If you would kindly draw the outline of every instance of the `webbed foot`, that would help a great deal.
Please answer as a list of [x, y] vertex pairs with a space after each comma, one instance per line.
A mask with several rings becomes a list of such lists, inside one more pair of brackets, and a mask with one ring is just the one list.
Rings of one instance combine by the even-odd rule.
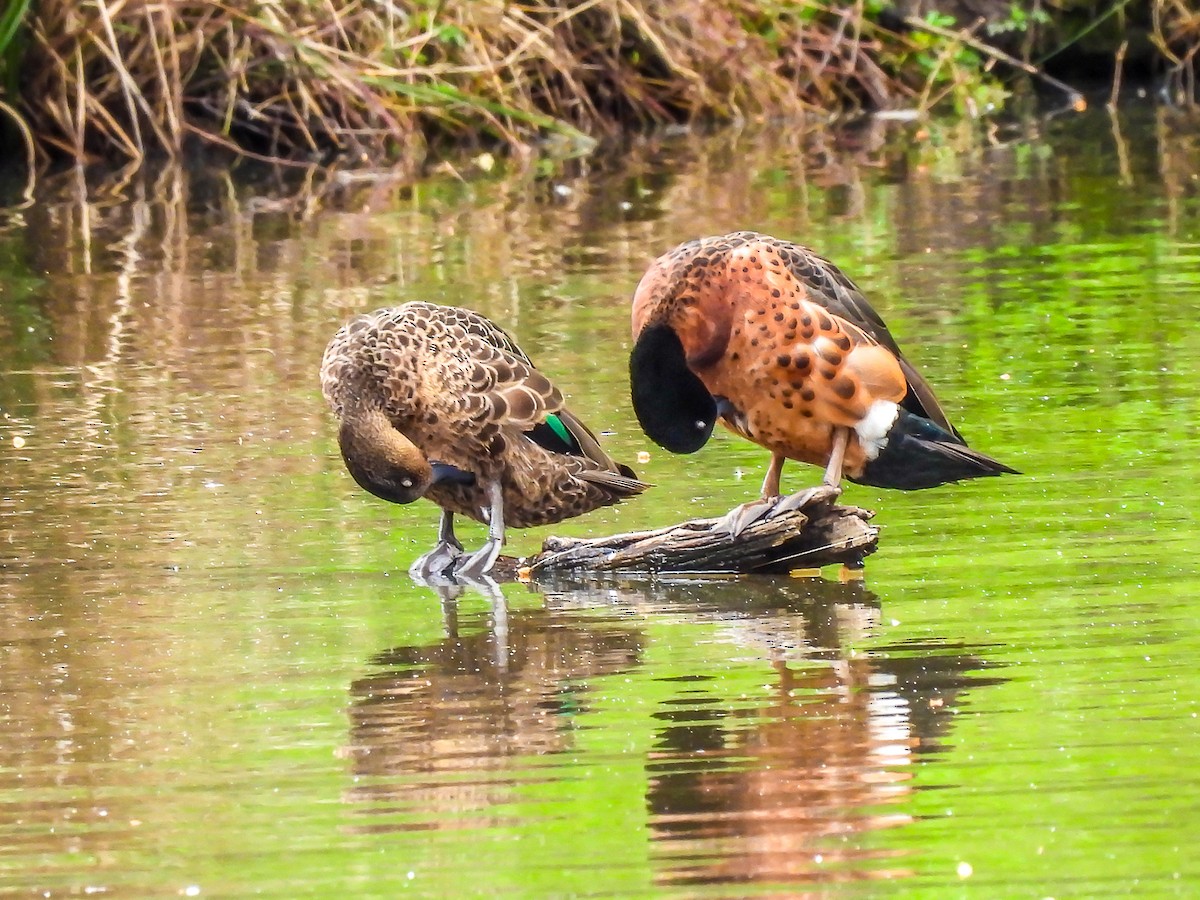
[[822, 484], [785, 496], [767, 497], [745, 503], [733, 509], [722, 518], [716, 527], [727, 530], [731, 538], [736, 539], [744, 530], [760, 520], [773, 518], [788, 512], [802, 509], [810, 504], [818, 502], [831, 502], [841, 494], [841, 487], [826, 484]]
[[453, 542], [441, 541], [430, 551], [420, 557], [410, 566], [409, 573], [414, 576], [425, 578], [442, 576], [453, 574], [458, 563], [464, 556], [463, 546], [455, 540]]
[[473, 580], [485, 578], [491, 570], [501, 551], [502, 540], [488, 539], [480, 549], [462, 561], [455, 567], [453, 574], [456, 578]]
[[843, 492], [840, 487], [823, 483], [819, 485], [802, 490], [788, 496], [780, 498], [778, 503], [769, 511], [768, 517], [774, 517], [790, 511], [802, 509], [810, 504], [819, 503], [831, 503]]
[[719, 521], [715, 528], [727, 530], [731, 539], [735, 539], [748, 527], [769, 514], [781, 498], [777, 496], [750, 501], [734, 508]]

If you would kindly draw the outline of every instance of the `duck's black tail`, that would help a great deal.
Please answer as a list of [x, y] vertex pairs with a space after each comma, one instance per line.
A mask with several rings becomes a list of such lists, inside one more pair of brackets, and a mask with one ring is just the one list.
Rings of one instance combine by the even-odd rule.
[[927, 419], [901, 408], [898, 417], [888, 432], [886, 444], [877, 457], [866, 465], [862, 476], [850, 479], [858, 483], [877, 487], [906, 490], [923, 489], [970, 478], [1020, 473], [982, 453], [971, 449], [963, 441]]

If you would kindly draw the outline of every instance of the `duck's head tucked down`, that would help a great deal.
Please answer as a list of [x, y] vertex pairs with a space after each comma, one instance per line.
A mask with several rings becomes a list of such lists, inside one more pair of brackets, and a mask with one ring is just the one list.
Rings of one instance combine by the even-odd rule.
[[[339, 421], [338, 440], [345, 466], [359, 486], [381, 499], [403, 504], [425, 497], [443, 509], [438, 545], [416, 564], [422, 574], [480, 575], [489, 572], [503, 544], [505, 526], [528, 527], [561, 521], [640, 493], [647, 486], [603, 451], [595, 435], [567, 408], [562, 394], [505, 332], [483, 316], [465, 309], [414, 302], [356, 317], [338, 330], [326, 349], [321, 368], [322, 391]], [[457, 513], [488, 524], [488, 541], [465, 562], [451, 523]]]
[[751, 231], [691, 240], [654, 260], [636, 288], [632, 312], [634, 344], [630, 359], [631, 399], [640, 424], [649, 437], [671, 452], [692, 453], [704, 445], [718, 420], [732, 431], [771, 450], [773, 458], [763, 485], [763, 497], [779, 495], [779, 475], [785, 458], [826, 466], [826, 482], [837, 486], [843, 477], [878, 487], [916, 489], [1014, 470], [966, 446], [928, 384], [901, 352], [885, 324], [853, 282], [827, 260], [806, 248]]
[[718, 420], [727, 408], [696, 373], [720, 363], [729, 347], [735, 304], [729, 292], [735, 286], [718, 275], [719, 265], [701, 252], [682, 256], [678, 250], [656, 260], [642, 278], [636, 290], [633, 305], [633, 322], [636, 342], [630, 358], [631, 398], [640, 425], [649, 437], [664, 448], [677, 453], [694, 453], [708, 441]]
[[338, 442], [346, 468], [360, 487], [381, 499], [400, 504], [407, 504], [423, 497], [434, 481], [434, 469], [423, 453], [396, 428], [382, 411], [372, 408], [348, 413], [342, 420], [338, 432]]
[[655, 324], [645, 329], [640, 335], [630, 358], [632, 401], [639, 423], [647, 435], [659, 445], [674, 453], [691, 453], [700, 449], [710, 438], [718, 417], [717, 403], [702, 381], [691, 371], [679, 336], [673, 329], [663, 324]]

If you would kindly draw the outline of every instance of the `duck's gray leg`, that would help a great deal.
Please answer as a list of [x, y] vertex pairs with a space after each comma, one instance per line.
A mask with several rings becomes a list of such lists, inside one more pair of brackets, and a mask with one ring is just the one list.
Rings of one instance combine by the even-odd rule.
[[454, 566], [463, 556], [463, 547], [456, 537], [453, 530], [453, 513], [443, 508], [439, 525], [439, 541], [433, 549], [416, 560], [409, 569], [409, 573], [420, 577], [441, 576], [452, 570]]
[[454, 574], [469, 577], [477, 577], [487, 574], [492, 568], [501, 551], [504, 537], [503, 492], [499, 479], [488, 483], [489, 506], [487, 511], [489, 521], [488, 538], [481, 548], [469, 557], [456, 568]]

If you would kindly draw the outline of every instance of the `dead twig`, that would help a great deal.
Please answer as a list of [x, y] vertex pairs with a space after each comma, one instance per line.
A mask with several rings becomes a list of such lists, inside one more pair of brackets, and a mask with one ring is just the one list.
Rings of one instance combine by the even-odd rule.
[[33, 135], [23, 118], [12, 106], [0, 99], [0, 111], [7, 115], [13, 122], [22, 138], [26, 153], [26, 182], [21, 194], [23, 202], [18, 206], [23, 207], [33, 204], [33, 193], [36, 182], [36, 146]]

